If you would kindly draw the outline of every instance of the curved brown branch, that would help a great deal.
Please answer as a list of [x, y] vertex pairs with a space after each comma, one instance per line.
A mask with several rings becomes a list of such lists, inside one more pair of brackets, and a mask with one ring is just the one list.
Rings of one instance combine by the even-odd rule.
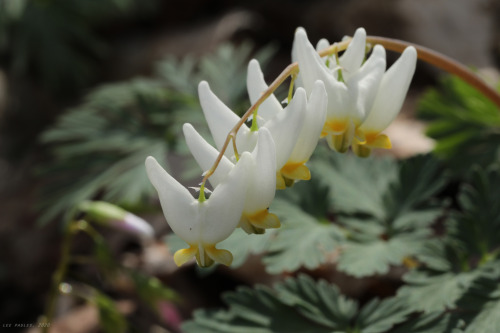
[[455, 60], [449, 57], [425, 47], [399, 40], [375, 36], [367, 36], [367, 43], [379, 44], [392, 51], [403, 52], [406, 47], [410, 46], [414, 46], [417, 51], [418, 58], [436, 67], [448, 72], [456, 75], [477, 89], [500, 108], [500, 94], [476, 74], [468, 68]]

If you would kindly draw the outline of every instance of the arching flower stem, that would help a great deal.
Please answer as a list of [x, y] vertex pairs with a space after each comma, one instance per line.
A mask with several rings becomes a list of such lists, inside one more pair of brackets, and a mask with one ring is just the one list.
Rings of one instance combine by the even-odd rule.
[[399, 40], [389, 38], [374, 36], [367, 36], [366, 41], [374, 45], [379, 44], [389, 50], [401, 53], [406, 47], [411, 46], [416, 47], [418, 59], [419, 59], [432, 65], [449, 73], [454, 74], [478, 90], [500, 108], [500, 94], [495, 89], [491, 87], [481, 78], [467, 67], [447, 56], [425, 47]]
[[[500, 94], [470, 69], [449, 57], [425, 47], [411, 43], [395, 39], [375, 36], [366, 36], [366, 42], [372, 44], [380, 44], [389, 50], [401, 53], [409, 46], [415, 47], [419, 59], [447, 72], [456, 75], [469, 84], [477, 89], [500, 108]], [[267, 98], [290, 76], [298, 75], [299, 70], [298, 63], [295, 62], [287, 66], [273, 82], [269, 86], [267, 90], [263, 92], [261, 97], [249, 108], [229, 133], [222, 147], [218, 156], [213, 165], [206, 173], [202, 181], [202, 187], [215, 171], [224, 154], [224, 153], [232, 139], [235, 153], [237, 152], [235, 138], [238, 130]], [[351, 39], [347, 39], [339, 43], [335, 43], [319, 52], [320, 57], [336, 55], [339, 52], [345, 50], [349, 44]]]

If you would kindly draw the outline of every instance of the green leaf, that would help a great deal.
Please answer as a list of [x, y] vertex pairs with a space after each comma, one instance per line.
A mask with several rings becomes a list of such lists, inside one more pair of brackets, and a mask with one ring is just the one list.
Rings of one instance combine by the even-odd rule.
[[338, 262], [338, 269], [355, 277], [363, 277], [378, 274], [382, 275], [388, 273], [391, 266], [397, 266], [402, 264], [403, 260], [407, 257], [414, 256], [422, 251], [422, 244], [428, 235], [428, 232], [423, 232], [396, 236], [388, 240], [377, 240], [369, 242], [348, 242], [344, 248]]
[[464, 331], [456, 331], [452, 329], [457, 325], [454, 317], [450, 314], [445, 314], [438, 312], [428, 314], [424, 314], [410, 320], [402, 325], [399, 326], [390, 333], [460, 333]]
[[428, 91], [419, 102], [418, 110], [419, 116], [425, 120], [430, 121], [427, 134], [437, 141], [435, 152], [447, 161], [454, 172], [465, 173], [473, 164], [486, 165], [498, 160], [500, 137], [500, 114], [498, 109], [491, 101], [478, 91], [456, 77], [449, 77], [441, 81], [441, 88]]
[[410, 272], [404, 276], [404, 281], [410, 285], [401, 287], [398, 291], [398, 296], [406, 300], [411, 308], [417, 311], [424, 311], [427, 313], [455, 308], [457, 302], [465, 293], [479, 275], [477, 271], [455, 274], [451, 272], [437, 275], [430, 275], [426, 273], [415, 270]]
[[302, 275], [297, 278], [290, 278], [275, 285], [273, 289], [262, 286], [257, 286], [252, 289], [246, 287], [240, 288], [235, 292], [225, 293], [223, 299], [229, 308], [225, 310], [216, 310], [212, 311], [202, 310], [195, 311], [193, 320], [184, 324], [182, 328], [185, 333], [214, 332], [232, 332], [236, 333], [251, 332], [299, 332], [303, 333], [340, 332], [368, 332], [375, 333], [388, 331], [395, 325], [405, 320], [408, 313], [403, 304], [396, 299], [374, 300], [360, 310], [356, 302], [341, 295], [337, 287], [323, 281], [315, 282], [309, 276]]
[[328, 187], [331, 206], [329, 214], [333, 213], [335, 222], [343, 226], [348, 239], [340, 255], [338, 269], [357, 277], [388, 273], [390, 265], [401, 265], [405, 257], [414, 257], [422, 252], [424, 242], [432, 233], [430, 225], [443, 214], [445, 205], [435, 198], [447, 182], [438, 161], [429, 155], [413, 157], [398, 164], [395, 160], [374, 158], [363, 160], [350, 156], [331, 155], [321, 156], [311, 162], [311, 167], [321, 183]]
[[453, 216], [455, 218], [449, 222], [450, 235], [469, 256], [475, 255], [480, 256], [483, 260], [487, 259], [489, 252], [498, 247], [500, 236], [500, 205], [497, 204], [500, 202], [500, 166], [494, 165], [486, 170], [477, 168], [473, 171], [470, 182], [463, 185], [458, 196], [458, 201], [461, 211]]
[[272, 241], [268, 249], [269, 253], [263, 259], [267, 271], [272, 274], [280, 273], [285, 271], [292, 272], [302, 267], [310, 269], [316, 268], [327, 261], [329, 257], [336, 257], [345, 237], [339, 227], [327, 221], [322, 221], [317, 219], [301, 209], [298, 205], [285, 200], [275, 199], [271, 207], [271, 211], [275, 212], [283, 222], [283, 226], [276, 232], [276, 236]]
[[369, 159], [361, 159], [353, 155], [343, 155], [330, 152], [324, 153], [320, 151], [310, 163], [311, 172], [313, 177], [329, 189], [334, 212], [335, 211], [348, 214], [365, 213], [376, 217], [383, 218], [385, 214], [384, 209], [382, 193], [386, 191], [391, 183], [397, 179], [397, 165], [395, 161], [387, 158], [383, 159], [367, 158]]
[[500, 331], [500, 300], [496, 299], [485, 303], [480, 310], [479, 314], [468, 324], [465, 333], [473, 333], [477, 332], [486, 333], [496, 333]]
[[104, 294], [94, 289], [94, 294], [93, 301], [97, 307], [99, 312], [100, 319], [99, 323], [102, 330], [107, 333], [118, 333], [125, 332], [127, 328], [127, 323], [124, 317], [118, 310], [113, 300]]

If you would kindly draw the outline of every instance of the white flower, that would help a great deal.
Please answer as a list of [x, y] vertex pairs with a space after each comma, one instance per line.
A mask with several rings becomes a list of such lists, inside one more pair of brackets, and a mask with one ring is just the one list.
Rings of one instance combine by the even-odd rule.
[[[363, 64], [366, 46], [366, 31], [361, 28], [357, 29], [351, 42], [337, 63], [332, 55], [321, 59], [308, 40], [304, 30], [300, 27], [296, 32], [292, 54], [292, 58], [299, 63], [301, 82], [309, 93], [313, 79], [324, 79], [328, 95], [328, 114], [323, 133], [332, 149], [343, 152], [352, 144], [355, 152], [361, 156], [367, 156], [373, 148], [391, 148], [391, 143], [388, 137], [381, 133], [393, 120], [400, 110], [415, 70], [417, 56], [414, 47], [408, 47], [385, 74], [385, 51], [382, 46], [376, 45], [369, 59]], [[328, 40], [322, 39], [317, 43], [317, 51], [321, 50], [329, 46]]]
[[[359, 128], [364, 134], [366, 141], [362, 147], [358, 145], [352, 146], [356, 149], [386, 148], [391, 148], [391, 143], [389, 139], [385, 134], [380, 133], [387, 128], [400, 111], [416, 68], [417, 53], [414, 47], [411, 46], [406, 48], [400, 57], [387, 71], [382, 78], [374, 103], [368, 116]], [[366, 153], [361, 153], [361, 155], [366, 155]]]
[[292, 54], [293, 60], [298, 62], [300, 71], [301, 82], [308, 93], [312, 91], [314, 82], [319, 79], [324, 82], [328, 97], [327, 117], [322, 135], [327, 137], [327, 142], [331, 148], [344, 153], [355, 139], [360, 143], [365, 141], [363, 133], [357, 130], [367, 116], [373, 104], [386, 65], [384, 48], [378, 45], [374, 47], [372, 55], [363, 63], [365, 55], [366, 33], [362, 28], [357, 30], [351, 42], [337, 64], [334, 59], [323, 60], [309, 41], [304, 29], [300, 28], [296, 31]]
[[[311, 176], [309, 170], [305, 165], [314, 151], [316, 147], [324, 125], [326, 116], [327, 97], [323, 82], [318, 80], [314, 82], [312, 92], [307, 103], [303, 120], [295, 145], [286, 162], [280, 169], [280, 174], [278, 174], [278, 188], [285, 188], [285, 182], [289, 182], [295, 180], [309, 180]], [[247, 87], [251, 103], [254, 104], [268, 87], [266, 83], [258, 61], [254, 59], [250, 61], [248, 68]], [[259, 117], [259, 125], [266, 127], [266, 122], [271, 120], [284, 111], [276, 97], [272, 93], [259, 107], [258, 113]], [[302, 94], [302, 89], [297, 89], [297, 93]], [[293, 98], [302, 98], [302, 96], [298, 95]]]
[[[280, 224], [278, 217], [274, 214], [268, 212], [268, 208], [275, 197], [276, 181], [275, 149], [271, 133], [265, 128], [258, 130], [258, 139], [257, 144], [251, 154], [251, 160], [249, 164], [247, 178], [248, 183], [245, 203], [239, 225], [243, 229], [248, 233], [263, 233], [268, 228], [278, 228]], [[219, 152], [202, 138], [191, 124], [184, 124], [183, 129], [187, 144], [193, 156], [203, 171], [207, 171], [211, 167], [218, 156]], [[224, 155], [213, 175], [208, 179], [213, 186], [217, 186], [224, 178], [231, 169], [236, 166]]]
[[195, 199], [186, 188], [179, 183], [162, 168], [154, 158], [150, 156], [146, 160], [146, 171], [151, 182], [157, 190], [162, 208], [166, 219], [175, 234], [189, 244], [189, 248], [177, 251], [174, 256], [175, 263], [180, 266], [195, 256], [199, 266], [208, 267], [215, 261], [229, 266], [232, 261], [232, 255], [229, 251], [215, 248], [217, 243], [227, 238], [234, 230], [238, 224], [244, 207], [246, 192], [248, 165], [251, 159], [250, 153], [243, 153], [239, 162], [216, 187], [208, 199]]
[[[265, 122], [261, 127], [267, 128], [271, 134], [275, 145], [276, 151], [277, 188], [285, 188], [285, 183], [279, 171], [287, 162], [297, 142], [306, 112], [306, 95], [304, 90], [302, 88], [296, 92], [289, 105], [283, 110], [279, 112], [271, 119]], [[206, 82], [201, 82], [199, 86], [199, 93], [200, 101], [203, 111], [217, 148], [220, 150], [223, 145], [227, 135], [240, 119], [240, 118], [215, 96]], [[237, 133], [236, 138], [236, 142], [239, 153], [246, 151], [252, 151], [256, 145], [258, 131], [253, 131], [244, 124], [243, 124]], [[232, 161], [235, 162], [234, 150], [230, 144], [224, 154]]]

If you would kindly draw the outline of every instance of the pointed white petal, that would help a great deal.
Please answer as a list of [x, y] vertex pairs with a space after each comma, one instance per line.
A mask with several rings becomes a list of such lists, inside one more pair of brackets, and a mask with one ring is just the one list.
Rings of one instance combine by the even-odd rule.
[[[247, 88], [251, 103], [254, 104], [261, 96], [264, 91], [268, 89], [268, 86], [265, 81], [263, 73], [257, 60], [253, 59], [249, 63], [248, 67], [247, 82]], [[273, 93], [258, 107], [258, 114], [264, 121], [264, 122], [269, 120], [275, 116], [279, 112], [283, 109], [280, 103]]]
[[316, 47], [317, 52], [319, 52], [329, 47], [330, 45], [329, 41], [327, 39], [323, 38], [324, 39], [320, 39], [317, 44]]
[[165, 171], [153, 157], [149, 156], [146, 160], [145, 164], [148, 177], [151, 182], [156, 189], [158, 193], [163, 212], [168, 223], [174, 232], [183, 240], [190, 244], [194, 244], [199, 240], [200, 232], [196, 208], [197, 200], [193, 198], [189, 191]]
[[339, 59], [339, 63], [341, 67], [345, 70], [346, 74], [353, 73], [360, 68], [362, 63], [365, 56], [366, 42], [366, 31], [362, 28], [358, 28], [355, 33], [352, 40], [349, 44], [346, 50], [343, 55]]
[[279, 170], [287, 161], [291, 154], [299, 136], [301, 127], [305, 117], [306, 109], [306, 94], [304, 89], [298, 89], [288, 106], [274, 118], [264, 125], [271, 132], [276, 149], [276, 169]]
[[[207, 122], [217, 148], [220, 150], [224, 143], [229, 132], [236, 124], [240, 118], [231, 110], [211, 91], [207, 81], [202, 81], [199, 85], [198, 90], [200, 102]], [[250, 131], [244, 123], [237, 134], [237, 144], [243, 146], [242, 150], [244, 151], [248, 145], [248, 137]], [[230, 145], [224, 154], [229, 157], [234, 155], [234, 151], [231, 145]], [[253, 148], [254, 145], [249, 145]]]
[[247, 194], [247, 198], [245, 204], [244, 211], [250, 213], [255, 213], [256, 211], [266, 209], [270, 204], [275, 196], [276, 184], [276, 154], [275, 145], [271, 134], [267, 128], [263, 127], [259, 129], [257, 146], [252, 153], [253, 162], [254, 164], [250, 174]]
[[310, 94], [314, 86], [314, 82], [319, 79], [323, 81], [328, 91], [330, 88], [335, 89], [339, 84], [342, 85], [332, 74], [309, 41], [306, 33], [303, 28], [299, 28], [296, 30], [293, 47], [296, 59], [299, 65], [299, 71], [303, 86], [308, 94]]
[[326, 91], [323, 82], [318, 80], [315, 84], [314, 88], [309, 98], [307, 109], [300, 132], [299, 137], [293, 150], [288, 160], [290, 162], [304, 162], [308, 160], [316, 147], [324, 125], [326, 117], [327, 97]]
[[345, 84], [337, 80], [337, 79], [326, 66], [320, 58], [318, 54], [308, 40], [304, 28], [298, 28], [295, 33], [294, 46], [296, 48], [295, 53], [300, 70], [303, 85], [308, 95], [312, 92], [316, 80], [322, 80], [325, 86], [328, 96], [329, 103], [327, 109], [327, 118], [331, 119], [335, 118], [340, 119], [348, 116], [352, 109], [353, 101]]
[[206, 244], [215, 244], [227, 238], [234, 230], [238, 225], [243, 209], [246, 196], [248, 180], [247, 179], [252, 158], [250, 152], [244, 152], [239, 161], [224, 180], [214, 190], [209, 199], [202, 204], [204, 207], [202, 214], [203, 221], [201, 229], [202, 235], [202, 241]]
[[[204, 172], [210, 169], [219, 154], [219, 151], [213, 147], [207, 142], [204, 139], [194, 128], [191, 124], [187, 123], [183, 125], [183, 131], [188, 148], [200, 167]], [[213, 174], [209, 178], [211, 185], [215, 187], [225, 178], [234, 165], [227, 157], [223, 156], [218, 166]]]
[[383, 76], [372, 110], [360, 128], [365, 131], [380, 132], [384, 130], [394, 119], [399, 112], [406, 96], [412, 78], [415, 71], [417, 56], [416, 48], [409, 46], [400, 57]]
[[355, 125], [360, 125], [362, 121], [366, 118], [373, 105], [378, 89], [386, 67], [385, 56], [385, 50], [381, 45], [376, 45], [371, 56], [359, 70], [351, 76], [346, 83], [348, 87], [350, 95], [354, 104], [353, 111], [351, 118]]

